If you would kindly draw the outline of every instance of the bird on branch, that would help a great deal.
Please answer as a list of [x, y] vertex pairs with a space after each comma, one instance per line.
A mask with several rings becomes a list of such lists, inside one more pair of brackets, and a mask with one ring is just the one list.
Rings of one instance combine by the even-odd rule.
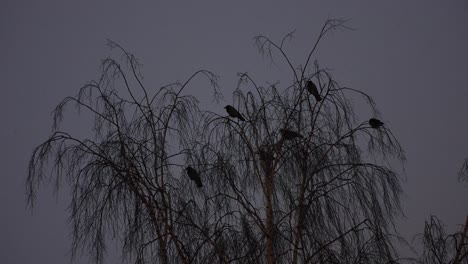
[[239, 120], [244, 121], [246, 120], [242, 117], [242, 116], [238, 111], [237, 109], [230, 105], [227, 105], [223, 108], [225, 108], [230, 117], [238, 118]]
[[372, 119], [369, 119], [369, 123], [371, 127], [377, 129], [381, 127], [381, 125], [382, 127], [384, 123], [378, 119], [374, 118], [370, 118]]
[[295, 138], [304, 138], [304, 136], [299, 133], [295, 131], [284, 129], [280, 129], [280, 131], [283, 139], [284, 138], [286, 140], [291, 140]]
[[317, 101], [321, 101], [322, 99], [318, 91], [317, 87], [311, 80], [307, 81], [307, 85], [306, 86], [308, 91], [314, 96]]
[[274, 155], [271, 151], [263, 149], [264, 148], [259, 148], [255, 153], [258, 155], [261, 161], [266, 161], [270, 162], [274, 159]]
[[199, 174], [195, 169], [190, 166], [189, 166], [185, 168], [190, 179], [194, 181], [197, 187], [199, 188], [203, 187]]
[[261, 163], [262, 169], [263, 167], [264, 172], [271, 173], [271, 169], [273, 168], [274, 155], [271, 150], [267, 150], [262, 148], [259, 148], [255, 153], [258, 155]]

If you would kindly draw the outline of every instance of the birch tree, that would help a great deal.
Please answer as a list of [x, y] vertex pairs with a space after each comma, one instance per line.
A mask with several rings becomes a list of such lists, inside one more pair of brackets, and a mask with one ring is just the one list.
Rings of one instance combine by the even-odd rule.
[[[70, 223], [73, 236], [72, 253], [87, 252], [94, 263], [104, 263], [106, 245], [111, 238], [120, 240], [126, 261], [134, 263], [397, 263], [401, 260], [394, 246], [398, 237], [394, 226], [396, 217], [400, 214], [401, 179], [392, 165], [405, 160], [404, 151], [380, 115], [372, 98], [361, 90], [340, 85], [328, 70], [314, 60], [319, 44], [329, 32], [346, 28], [343, 20], [329, 19], [324, 25], [309, 51], [297, 66], [289, 57], [285, 44], [292, 36], [292, 32], [277, 43], [265, 36], [256, 36], [255, 43], [261, 54], [287, 66], [287, 78], [264, 84], [259, 83], [250, 73], [238, 73], [238, 87], [233, 93], [232, 105], [240, 115], [235, 118], [225, 110], [216, 75], [208, 70], [199, 70], [182, 83], [173, 83], [156, 90], [145, 86], [136, 57], [114, 42], [109, 42], [109, 46], [121, 54], [120, 59], [109, 58], [103, 61], [101, 78], [82, 87], [77, 95], [65, 98], [55, 109], [52, 135], [34, 150], [30, 161], [26, 187], [29, 206], [33, 206], [38, 188], [45, 182], [53, 182], [58, 189], [67, 184], [71, 190]], [[92, 117], [90, 138], [80, 138], [60, 126], [70, 108]], [[219, 100], [219, 109], [203, 109], [188, 88], [194, 78], [204, 78], [213, 88], [214, 98]], [[362, 102], [368, 114], [359, 117], [351, 100]]]

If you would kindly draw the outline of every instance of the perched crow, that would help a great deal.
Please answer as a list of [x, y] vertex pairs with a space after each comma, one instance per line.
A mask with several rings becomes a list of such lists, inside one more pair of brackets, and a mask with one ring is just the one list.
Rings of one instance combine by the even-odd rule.
[[237, 118], [241, 120], [241, 121], [245, 121], [245, 120], [242, 116], [237, 110], [237, 109], [230, 105], [227, 105], [224, 107], [229, 115], [229, 116]]
[[264, 171], [270, 173], [272, 168], [273, 168], [274, 155], [271, 151], [263, 149], [264, 148], [259, 148], [255, 153], [258, 155], [261, 162], [261, 165]]
[[254, 153], [258, 154], [261, 161], [272, 161], [274, 159], [274, 155], [271, 152], [261, 148], [260, 148]]
[[307, 81], [307, 90], [314, 96], [317, 101], [321, 101], [322, 99], [319, 93], [316, 85], [311, 81]]
[[188, 173], [189, 178], [195, 182], [197, 187], [200, 188], [203, 186], [198, 172], [193, 168], [191, 166], [187, 166], [189, 167], [186, 167], [187, 175]]
[[282, 137], [286, 140], [290, 140], [296, 138], [303, 138], [303, 137], [300, 133], [293, 131], [285, 129], [280, 129], [280, 130]]
[[384, 123], [381, 121], [377, 119], [373, 118], [372, 117], [369, 121], [370, 126], [373, 128], [377, 129], [381, 127]]

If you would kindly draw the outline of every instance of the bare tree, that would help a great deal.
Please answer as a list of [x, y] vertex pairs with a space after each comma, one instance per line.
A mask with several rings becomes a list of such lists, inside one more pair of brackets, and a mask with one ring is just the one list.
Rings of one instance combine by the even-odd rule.
[[[400, 260], [393, 243], [398, 239], [394, 226], [395, 217], [400, 213], [400, 179], [390, 164], [395, 160], [404, 161], [404, 152], [387, 125], [367, 122], [379, 114], [371, 97], [359, 90], [338, 85], [328, 70], [311, 60], [319, 43], [328, 32], [345, 28], [344, 21], [331, 19], [325, 23], [316, 41], [300, 66], [295, 66], [288, 56], [284, 45], [292, 33], [277, 43], [264, 36], [256, 36], [255, 42], [261, 53], [272, 59], [278, 55], [290, 69], [290, 83], [284, 86], [279, 82], [262, 87], [247, 73], [241, 73], [232, 105], [238, 113], [232, 118], [234, 112], [212, 112], [199, 109], [196, 98], [186, 94], [184, 89], [195, 76], [205, 76], [213, 86], [215, 97], [220, 98], [215, 75], [209, 71], [199, 70], [185, 82], [168, 85], [151, 94], [142, 82], [137, 59], [114, 42], [108, 44], [122, 52], [126, 68], [110, 57], [103, 62], [101, 78], [84, 86], [76, 97], [66, 97], [56, 108], [52, 136], [34, 150], [29, 166], [27, 193], [29, 204], [33, 205], [37, 188], [44, 180], [55, 181], [58, 188], [64, 178], [73, 191], [70, 208], [74, 255], [81, 249], [91, 253], [94, 263], [102, 263], [107, 237], [122, 239], [124, 256], [136, 263], [218, 263], [396, 263]], [[79, 139], [59, 129], [63, 114], [69, 103], [92, 114], [94, 121], [92, 139]], [[367, 102], [369, 116], [359, 120], [354, 110], [350, 98]], [[53, 170], [47, 170], [46, 164], [53, 160]], [[198, 189], [190, 179], [197, 179]]]
[[[185, 86], [196, 76], [204, 76], [216, 87], [216, 76], [208, 71], [199, 71], [194, 74], [184, 84], [176, 83], [161, 88], [155, 94], [150, 94], [143, 84], [137, 59], [114, 42], [109, 41], [109, 47], [118, 49], [123, 55], [123, 60], [126, 66], [122, 66], [119, 61], [109, 58], [102, 62], [102, 74], [99, 81], [93, 81], [81, 88], [77, 96], [65, 98], [55, 109], [53, 135], [34, 150], [29, 166], [29, 174], [27, 180], [27, 193], [29, 205], [33, 205], [36, 189], [43, 180], [55, 181], [57, 188], [64, 177], [72, 189], [71, 203], [69, 207], [73, 238], [73, 255], [80, 248], [90, 253], [96, 263], [102, 263], [106, 237], [122, 237], [124, 253], [139, 263], [146, 259], [158, 259], [163, 263], [169, 263], [171, 258], [190, 264], [190, 257], [183, 234], [179, 232], [176, 222], [184, 208], [190, 205], [182, 202], [179, 198], [184, 197], [187, 189], [185, 178], [181, 178], [177, 168], [181, 166], [170, 162], [188, 151], [182, 149], [172, 150], [169, 145], [191, 140], [187, 133], [196, 122], [198, 112], [197, 101], [193, 96], [180, 94]], [[75, 104], [77, 111], [88, 111], [94, 119], [92, 130], [94, 134], [92, 139], [80, 139], [67, 132], [61, 131], [59, 127], [66, 107]], [[44, 170], [48, 160], [54, 161], [52, 171]]]
[[425, 229], [421, 239], [423, 243], [423, 250], [420, 263], [431, 264], [464, 264], [468, 263], [468, 215], [466, 218], [464, 226], [461, 231], [450, 234], [446, 233], [443, 223], [435, 216], [431, 216], [430, 221], [425, 223]]
[[[450, 234], [446, 232], [442, 221], [438, 217], [431, 215], [430, 221], [426, 221], [424, 232], [420, 237], [423, 245], [423, 251], [420, 259], [420, 263], [435, 264], [443, 264], [447, 263], [454, 264], [468, 264], [468, 215], [466, 215], [465, 222], [460, 231]], [[466, 159], [459, 171], [458, 176], [460, 182], [466, 181], [468, 174], [468, 159]]]

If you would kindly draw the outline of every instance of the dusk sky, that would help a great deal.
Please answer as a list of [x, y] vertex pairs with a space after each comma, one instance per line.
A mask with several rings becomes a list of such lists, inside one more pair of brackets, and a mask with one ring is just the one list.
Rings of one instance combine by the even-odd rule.
[[[157, 1], [26, 1], [2, 0], [0, 4], [0, 44], [2, 55], [0, 62], [1, 95], [0, 160], [3, 181], [0, 185], [0, 263], [68, 263], [71, 241], [67, 224], [69, 195], [66, 188], [59, 192], [57, 199], [52, 194], [53, 188], [45, 186], [40, 190], [36, 206], [32, 211], [26, 208], [25, 183], [28, 163], [33, 148], [47, 139], [51, 131], [52, 111], [63, 97], [76, 94], [81, 86], [99, 76], [99, 63], [111, 53], [106, 45], [106, 39], [111, 39], [135, 54], [143, 65], [142, 72], [146, 86], [157, 88], [176, 81], [184, 81], [198, 69], [207, 69], [220, 76], [220, 86], [226, 100], [220, 105], [212, 104], [212, 91], [207, 82], [195, 82], [186, 92], [194, 95], [212, 111], [223, 112], [222, 106], [232, 102], [231, 96], [237, 84], [236, 72], [250, 72], [261, 85], [278, 81], [284, 84], [291, 80], [288, 70], [279, 60], [275, 65], [258, 53], [252, 38], [260, 33], [278, 41], [286, 34], [296, 29], [295, 38], [285, 46], [295, 65], [303, 63], [326, 18], [345, 18], [354, 30], [338, 31], [328, 35], [320, 45], [314, 58], [324, 67], [331, 69], [334, 76], [341, 85], [363, 90], [374, 98], [385, 122], [399, 140], [407, 155], [404, 174], [400, 167], [395, 167], [404, 179], [402, 202], [405, 216], [399, 222], [399, 232], [409, 240], [424, 229], [424, 222], [431, 214], [439, 217], [450, 232], [458, 231], [468, 212], [468, 185], [457, 182], [457, 172], [468, 154], [468, 1], [461, 0], [447, 1], [370, 1], [172, 1], [168, 4]], [[70, 114], [73, 119], [69, 131], [84, 134], [92, 128], [80, 125], [87, 121]], [[121, 255], [112, 245], [108, 252], [108, 263], [114, 263]], [[85, 256], [75, 263], [89, 263]]]

